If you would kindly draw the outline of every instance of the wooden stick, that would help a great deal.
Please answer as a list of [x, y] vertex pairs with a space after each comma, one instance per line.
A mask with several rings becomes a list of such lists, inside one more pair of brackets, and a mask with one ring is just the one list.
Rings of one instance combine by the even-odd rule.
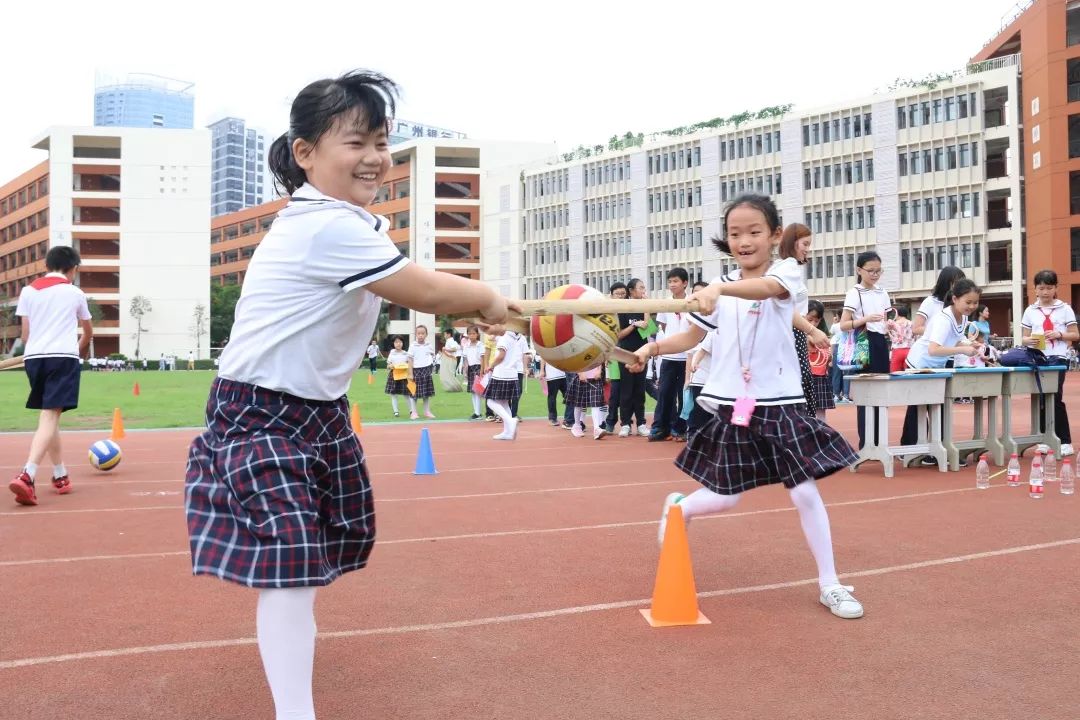
[[610, 298], [594, 299], [590, 298], [581, 300], [520, 300], [515, 302], [522, 308], [522, 316], [574, 314], [578, 315], [589, 314], [646, 313], [675, 312], [694, 312], [698, 310], [697, 302], [673, 299], [614, 299]]
[[0, 370], [15, 369], [22, 367], [24, 364], [24, 356], [17, 356], [0, 361]]

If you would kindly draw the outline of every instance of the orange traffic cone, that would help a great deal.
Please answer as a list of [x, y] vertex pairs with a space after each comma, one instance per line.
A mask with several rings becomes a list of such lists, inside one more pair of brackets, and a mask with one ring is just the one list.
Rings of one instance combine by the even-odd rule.
[[699, 610], [687, 536], [681, 508], [674, 504], [668, 511], [668, 519], [656, 577], [651, 608], [639, 610], [652, 627], [661, 627], [683, 625], [710, 624], [710, 622]]
[[358, 402], [354, 403], [352, 407], [350, 419], [351, 419], [351, 424], [353, 429], [356, 434], [362, 434], [362, 426]]
[[370, 385], [374, 384], [375, 380], [375, 376], [373, 374], [369, 374], [367, 382]]
[[114, 411], [110, 439], [116, 441], [125, 438], [125, 433], [120, 408], [115, 408]]
[[135, 382], [133, 388], [133, 395], [137, 397], [140, 396], [140, 387], [138, 382]]

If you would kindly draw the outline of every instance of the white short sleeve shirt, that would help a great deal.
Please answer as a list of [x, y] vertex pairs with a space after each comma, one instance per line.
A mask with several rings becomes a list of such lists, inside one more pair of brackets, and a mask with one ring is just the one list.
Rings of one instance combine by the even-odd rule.
[[[1072, 307], [1060, 300], [1056, 300], [1051, 306], [1030, 305], [1024, 312], [1021, 321], [1022, 328], [1046, 333], [1047, 325], [1052, 325], [1054, 331], [1065, 332], [1068, 326], [1076, 323], [1076, 317]], [[1045, 355], [1049, 357], [1066, 357], [1069, 349], [1069, 343], [1058, 339], [1047, 341]]]
[[318, 401], [342, 398], [375, 330], [381, 299], [366, 289], [368, 284], [396, 273], [409, 263], [386, 234], [387, 219], [374, 216], [362, 208], [324, 195], [308, 183], [294, 193], [289, 204], [283, 208], [251, 259], [237, 306], [230, 340], [221, 357], [220, 376]]
[[522, 364], [520, 336], [512, 331], [506, 331], [503, 335], [499, 336], [496, 342], [496, 350], [506, 351], [503, 359], [492, 371], [492, 378], [503, 380], [517, 380]]
[[[847, 291], [844, 302], [844, 309], [850, 311], [853, 319], [858, 319], [868, 315], [879, 314], [884, 315], [887, 309], [891, 307], [891, 301], [887, 292], [878, 286], [868, 289], [859, 284]], [[885, 320], [869, 323], [865, 326], [866, 330], [882, 334], [886, 333]]]
[[[71, 284], [62, 273], [47, 273], [41, 280], [46, 282], [34, 282], [23, 287], [16, 308], [16, 316], [29, 318], [30, 332], [23, 356], [28, 359], [36, 357], [65, 357], [78, 358], [78, 328], [79, 320], [91, 320], [86, 297], [82, 290]], [[46, 286], [38, 289], [35, 285]], [[47, 282], [52, 279], [53, 285]]]

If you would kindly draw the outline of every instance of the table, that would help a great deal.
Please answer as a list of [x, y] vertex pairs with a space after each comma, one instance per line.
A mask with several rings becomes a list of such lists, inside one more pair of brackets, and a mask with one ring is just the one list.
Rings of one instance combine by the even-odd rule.
[[[886, 477], [894, 477], [893, 459], [897, 457], [930, 455], [936, 459], [940, 471], [946, 472], [946, 451], [942, 441], [942, 414], [939, 410], [945, 403], [945, 385], [954, 373], [944, 371], [927, 373], [867, 374], [851, 377], [851, 396], [856, 405], [867, 407], [866, 443], [859, 453], [859, 459], [849, 468], [853, 472], [864, 462], [876, 460], [882, 463]], [[888, 407], [915, 406], [919, 417], [918, 443], [911, 445], [889, 446], [889, 430]], [[874, 442], [871, 417], [876, 415], [878, 423], [878, 441]]]
[[[1013, 368], [995, 367], [961, 368], [950, 369], [950, 377], [946, 380], [943, 413], [943, 444], [946, 450], [948, 469], [955, 471], [959, 470], [961, 460], [968, 454], [986, 452], [997, 466], [1005, 466], [1007, 454], [1001, 436], [997, 431], [997, 406], [1003, 393], [1004, 379]], [[974, 430], [971, 440], [955, 440], [953, 430], [954, 414], [953, 399], [971, 397], [974, 401]]]
[[[1004, 377], [1002, 396], [1002, 412], [1001, 441], [1005, 454], [1016, 453], [1021, 456], [1029, 447], [1045, 443], [1056, 455], [1060, 455], [1061, 444], [1055, 432], [1055, 418], [1053, 398], [1059, 387], [1059, 372], [1067, 370], [1066, 366], [1047, 366], [1038, 369], [1041, 386], [1041, 392], [1035, 377], [1035, 370], [1029, 367], [1009, 367]], [[1027, 435], [1014, 435], [1012, 429], [1012, 415], [1011, 400], [1014, 395], [1030, 394], [1030, 407], [1031, 433]], [[1043, 411], [1044, 431], [1039, 433], [1040, 401], [1045, 397], [1045, 406]]]

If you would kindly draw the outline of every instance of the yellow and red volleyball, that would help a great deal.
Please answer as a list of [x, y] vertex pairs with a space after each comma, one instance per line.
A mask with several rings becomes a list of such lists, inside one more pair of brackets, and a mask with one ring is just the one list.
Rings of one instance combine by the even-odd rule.
[[[598, 365], [615, 346], [618, 339], [618, 318], [611, 314], [587, 315], [568, 315], [538, 315], [531, 318], [531, 338], [536, 351], [544, 361], [566, 372], [582, 372]], [[604, 294], [593, 288], [578, 284], [569, 284], [554, 289], [545, 295], [545, 300], [570, 300], [605, 299]]]

